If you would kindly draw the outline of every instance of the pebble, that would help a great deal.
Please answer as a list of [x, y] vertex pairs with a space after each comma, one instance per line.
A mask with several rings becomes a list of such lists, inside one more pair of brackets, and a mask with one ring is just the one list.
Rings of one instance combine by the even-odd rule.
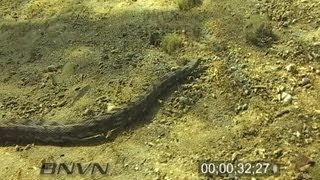
[[135, 171], [139, 171], [140, 169], [138, 165], [137, 164], [134, 168]]
[[283, 28], [284, 27], [288, 27], [290, 23], [289, 21], [285, 21], [283, 22], [282, 23]]
[[84, 116], [87, 116], [92, 114], [93, 112], [91, 109], [87, 108], [86, 108], [83, 113]]
[[298, 131], [294, 132], [296, 133], [292, 133], [298, 138], [302, 137], [301, 136], [301, 133]]
[[250, 91], [246, 89], [243, 93], [244, 96], [246, 96], [250, 94]]
[[312, 137], [306, 139], [304, 139], [304, 142], [307, 144], [309, 144], [313, 142], [314, 141]]
[[308, 78], [303, 78], [299, 83], [300, 86], [304, 86], [311, 83], [311, 80]]
[[284, 92], [286, 88], [286, 87], [282, 85], [278, 87], [277, 92], [280, 93]]
[[284, 103], [287, 104], [291, 103], [292, 101], [292, 97], [289, 93], [283, 100]]
[[317, 130], [319, 128], [317, 123], [313, 123], [311, 127], [313, 130]]
[[115, 105], [111, 103], [107, 103], [107, 112], [110, 112], [116, 108], [116, 106]]
[[248, 108], [248, 104], [243, 104], [242, 106], [242, 110], [247, 110]]
[[316, 46], [320, 46], [320, 41], [316, 42], [315, 42], [311, 45]]
[[290, 64], [285, 67], [285, 68], [288, 72], [293, 73], [297, 73], [297, 68], [295, 64]]
[[242, 112], [240, 111], [244, 111], [248, 109], [248, 104], [247, 105], [246, 103], [242, 105], [238, 105], [235, 110], [237, 113]]
[[160, 124], [164, 124], [168, 122], [167, 119], [161, 119], [160, 122]]
[[288, 94], [290, 93], [282, 92], [281, 95], [282, 102], [285, 104], [288, 104], [292, 102], [292, 95]]

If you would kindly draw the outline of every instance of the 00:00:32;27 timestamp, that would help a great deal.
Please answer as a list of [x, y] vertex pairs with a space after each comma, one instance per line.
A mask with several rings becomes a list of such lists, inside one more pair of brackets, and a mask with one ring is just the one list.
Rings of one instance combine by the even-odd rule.
[[227, 174], [240, 176], [243, 175], [257, 175], [261, 176], [266, 175], [278, 175], [279, 171], [279, 166], [273, 163], [267, 162], [262, 162], [258, 161], [254, 162], [237, 162], [231, 163], [233, 162], [219, 161], [216, 161], [212, 162], [203, 162], [199, 163], [199, 173], [205, 175], [212, 175], [216, 176], [223, 175], [229, 175]]

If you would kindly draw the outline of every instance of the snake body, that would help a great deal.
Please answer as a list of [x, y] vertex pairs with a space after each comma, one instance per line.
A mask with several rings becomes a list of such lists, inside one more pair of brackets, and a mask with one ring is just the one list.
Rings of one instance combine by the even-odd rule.
[[122, 107], [98, 117], [94, 117], [85, 121], [73, 124], [57, 125], [27, 125], [8, 123], [4, 124], [0, 124], [0, 144], [11, 142], [23, 144], [29, 143], [52, 144], [66, 145], [71, 144], [82, 144], [97, 138], [105, 137], [104, 135], [114, 130], [122, 127], [144, 116], [149, 108], [160, 95], [170, 87], [190, 74], [199, 64], [199, 60], [190, 61], [190, 62], [174, 71], [170, 72], [156, 82], [146, 90], [146, 92], [131, 101], [123, 107]]

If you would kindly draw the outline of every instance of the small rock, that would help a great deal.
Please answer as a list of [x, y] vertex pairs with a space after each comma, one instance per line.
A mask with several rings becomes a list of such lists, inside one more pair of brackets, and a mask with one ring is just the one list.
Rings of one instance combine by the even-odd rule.
[[283, 28], [284, 27], [288, 27], [290, 23], [289, 21], [285, 21], [283, 22], [282, 23]]
[[281, 98], [284, 104], [288, 104], [292, 102], [292, 95], [288, 94], [290, 93], [282, 92], [281, 94]]
[[313, 142], [313, 138], [311, 136], [310, 138], [304, 139], [304, 142], [307, 144], [309, 144]]
[[246, 89], [243, 93], [244, 96], [246, 96], [250, 94], [249, 90]]
[[316, 46], [320, 46], [320, 41], [316, 42], [315, 42], [311, 45]]
[[292, 102], [292, 97], [289, 93], [283, 100], [283, 103], [288, 104]]
[[311, 127], [313, 130], [317, 130], [319, 128], [317, 123], [313, 123]]
[[244, 103], [246, 104], [240, 105], [238, 105], [235, 109], [236, 112], [238, 113], [242, 111], [244, 111], [248, 109], [248, 104]]
[[241, 110], [242, 106], [240, 105], [238, 105], [235, 109], [236, 113], [239, 113]]
[[290, 64], [285, 67], [285, 68], [288, 72], [293, 73], [297, 73], [297, 68], [295, 64]]
[[57, 71], [57, 67], [53, 65], [49, 65], [47, 68], [47, 72], [53, 72]]
[[280, 93], [284, 92], [286, 88], [284, 88], [286, 87], [282, 85], [278, 87], [277, 92]]
[[311, 80], [308, 78], [303, 78], [299, 83], [300, 86], [304, 86], [311, 83]]
[[298, 131], [297, 131], [293, 134], [298, 138], [300, 138], [301, 137], [301, 133]]
[[243, 104], [241, 108], [242, 108], [243, 111], [248, 109], [248, 104]]
[[162, 119], [161, 118], [160, 123], [163, 124], [167, 123], [167, 119]]
[[84, 116], [87, 116], [92, 114], [93, 112], [91, 109], [87, 108], [86, 108], [83, 113]]
[[111, 103], [107, 103], [107, 112], [110, 112], [114, 110], [115, 108], [116, 110], [116, 106], [115, 105]]
[[312, 87], [312, 84], [308, 84], [304, 86], [307, 90], [308, 89]]
[[140, 170], [139, 166], [136, 165], [134, 168], [135, 171], [139, 171]]

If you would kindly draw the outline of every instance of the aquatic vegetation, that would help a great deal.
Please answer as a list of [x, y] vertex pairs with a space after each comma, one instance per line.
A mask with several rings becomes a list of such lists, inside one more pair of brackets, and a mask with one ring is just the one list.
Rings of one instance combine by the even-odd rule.
[[174, 33], [169, 33], [171, 34], [167, 34], [162, 37], [161, 46], [164, 51], [170, 54], [172, 53], [179, 48], [182, 47], [182, 39], [178, 34]]
[[177, 3], [180, 10], [188, 10], [196, 6], [198, 6], [202, 4], [202, 0], [177, 0]]

